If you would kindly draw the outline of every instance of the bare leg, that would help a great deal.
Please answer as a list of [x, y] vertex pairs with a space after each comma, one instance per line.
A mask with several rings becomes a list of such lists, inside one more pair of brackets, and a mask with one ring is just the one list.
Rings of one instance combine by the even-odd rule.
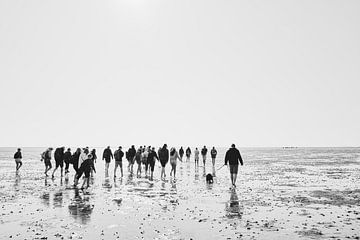
[[105, 164], [105, 176], [108, 177], [109, 176], [108, 171], [109, 167], [109, 163], [107, 161]]
[[123, 177], [123, 173], [122, 162], [120, 165], [121, 175], [121, 177]]
[[58, 167], [54, 167], [56, 168], [54, 169], [52, 174], [52, 178], [54, 178], [55, 171], [59, 168]]
[[235, 185], [237, 177], [237, 176], [236, 172], [235, 174], [232, 175], [234, 175], [233, 178], [234, 179], [233, 182], [234, 180], [233, 184], [236, 188], [236, 183]]
[[116, 176], [116, 171], [118, 166], [116, 162], [115, 162], [114, 175], [114, 179]]

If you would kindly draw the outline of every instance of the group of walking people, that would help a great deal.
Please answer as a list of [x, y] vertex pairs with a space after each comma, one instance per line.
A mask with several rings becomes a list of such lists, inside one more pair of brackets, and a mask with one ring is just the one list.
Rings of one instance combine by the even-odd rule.
[[[135, 162], [137, 165], [136, 176], [141, 177], [142, 172], [145, 171], [145, 176], [152, 180], [156, 161], [160, 162], [161, 168], [161, 179], [166, 179], [165, 167], [169, 161], [171, 167], [170, 176], [176, 179], [177, 160], [183, 162], [184, 152], [187, 161], [189, 161], [192, 154], [190, 147], [185, 150], [181, 147], [178, 152], [175, 147], [168, 149], [167, 144], [165, 144], [156, 151], [155, 147], [149, 146], [141, 146], [136, 149], [133, 144], [124, 154], [121, 145], [113, 153], [109, 145], [103, 152], [102, 159], [105, 163], [105, 176], [109, 177], [109, 167], [112, 160], [115, 159], [114, 178], [116, 177], [118, 167], [123, 178], [123, 166], [122, 162], [124, 155], [128, 163], [127, 169], [129, 173], [133, 175], [133, 169]], [[74, 182], [75, 187], [78, 183], [80, 178], [84, 175], [84, 180], [81, 188], [89, 187], [89, 177], [96, 173], [95, 164], [97, 157], [95, 148], [90, 151], [88, 147], [82, 148], [77, 148], [73, 154], [69, 147], [65, 152], [65, 147], [56, 148], [52, 155], [53, 148], [50, 147], [41, 154], [41, 160], [45, 165], [45, 169], [44, 174], [48, 177], [48, 173], [52, 167], [51, 161], [53, 154], [55, 163], [55, 167], [51, 175], [53, 179], [57, 170], [60, 166], [61, 177], [63, 177], [64, 163], [65, 165], [65, 174], [68, 174], [70, 165], [72, 165], [75, 171]], [[229, 164], [230, 174], [232, 185], [235, 186], [239, 163], [243, 166], [243, 162], [239, 151], [233, 143], [231, 147], [226, 153], [225, 158], [225, 165]], [[196, 147], [194, 151], [195, 166], [199, 166], [199, 156], [201, 155], [205, 167], [208, 150], [205, 145], [200, 151]], [[22, 155], [20, 147], [14, 155], [16, 166], [17, 173], [22, 165]], [[210, 152], [213, 166], [215, 166], [215, 162], [217, 154], [217, 150], [213, 147]]]
[[124, 156], [128, 162], [127, 168], [129, 173], [132, 174], [134, 173], [134, 164], [137, 164], [136, 174], [139, 178], [144, 170], [145, 176], [152, 180], [156, 161], [160, 163], [162, 168], [161, 173], [161, 179], [164, 179], [166, 177], [165, 170], [166, 165], [170, 160], [171, 169], [170, 176], [176, 177], [176, 170], [177, 160], [182, 161], [182, 155], [180, 153], [182, 148], [178, 151], [173, 146], [169, 151], [166, 143], [165, 144], [156, 151], [155, 147], [149, 146], [140, 146], [137, 150], [133, 144], [124, 154], [120, 145], [117, 150], [115, 150], [113, 154], [109, 146], [103, 151], [103, 159], [105, 162], [105, 175], [108, 176], [108, 171], [111, 160], [115, 159], [114, 178], [116, 178], [117, 170], [118, 166], [120, 169], [121, 177], [123, 177], [123, 167], [122, 160]]

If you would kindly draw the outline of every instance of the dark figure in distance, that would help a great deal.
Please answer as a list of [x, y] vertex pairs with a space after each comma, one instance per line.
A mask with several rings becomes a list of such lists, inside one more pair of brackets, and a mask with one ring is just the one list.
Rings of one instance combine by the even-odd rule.
[[167, 144], [163, 144], [165, 145], [159, 150], [159, 158], [162, 169], [161, 172], [161, 179], [164, 179], [166, 177], [165, 170], [166, 165], [169, 160], [169, 150], [167, 148]]
[[110, 148], [110, 146], [109, 146], [103, 151], [103, 155], [102, 159], [105, 160], [105, 175], [108, 176], [108, 172], [109, 166], [111, 159], [113, 159], [113, 154]]
[[55, 153], [54, 151], [55, 166], [56, 164], [54, 171], [53, 169], [52, 178], [54, 178], [55, 173], [59, 166], [61, 169], [61, 177], [63, 177], [63, 171], [64, 155], [65, 147], [60, 147], [62, 148], [56, 148]]
[[114, 173], [114, 178], [116, 178], [116, 171], [118, 166], [120, 167], [121, 175], [122, 178], [123, 176], [123, 170], [122, 163], [122, 159], [124, 155], [124, 151], [123, 153], [122, 148], [120, 145], [119, 147], [114, 153], [115, 164]]
[[69, 166], [71, 162], [72, 154], [71, 155], [71, 150], [69, 147], [66, 152], [65, 152], [63, 157], [65, 165], [65, 174], [69, 173]]
[[183, 159], [184, 151], [182, 146], [179, 150], [179, 154], [181, 161]]
[[16, 154], [15, 152], [14, 157], [16, 165], [16, 172], [18, 172], [18, 171], [22, 165], [22, 155], [21, 150], [22, 149], [18, 148]]

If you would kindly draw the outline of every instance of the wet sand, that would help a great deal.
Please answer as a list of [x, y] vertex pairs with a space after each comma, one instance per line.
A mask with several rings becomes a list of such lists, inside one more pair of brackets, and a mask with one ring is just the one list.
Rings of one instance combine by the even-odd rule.
[[[229, 189], [230, 185], [229, 172], [225, 167], [215, 173], [214, 184], [210, 185], [206, 184], [204, 174], [214, 172], [209, 159], [204, 170], [200, 160], [200, 167], [195, 167], [193, 162], [178, 163], [177, 181], [173, 181], [169, 176], [170, 167], [167, 165], [167, 181], [160, 180], [160, 168], [157, 162], [155, 168], [154, 181], [149, 181], [144, 175], [140, 178], [130, 176], [125, 166], [123, 178], [113, 178], [113, 161], [110, 170], [110, 177], [105, 179], [103, 161], [98, 161], [96, 165], [98, 172], [91, 181], [91, 187], [85, 191], [71, 187], [74, 171], [70, 168], [69, 180], [60, 177], [60, 171], [56, 173], [55, 179], [43, 177], [43, 163], [39, 161], [39, 151], [32, 149], [25, 149], [23, 153], [25, 160], [19, 174], [15, 174], [13, 159], [5, 159], [14, 153], [2, 150], [0, 157], [0, 206], [1, 210], [0, 225], [0, 239], [291, 239], [359, 239], [360, 211], [360, 161], [356, 149], [241, 149], [245, 164], [240, 170], [235, 191]], [[223, 164], [224, 151], [220, 151], [215, 170]]]

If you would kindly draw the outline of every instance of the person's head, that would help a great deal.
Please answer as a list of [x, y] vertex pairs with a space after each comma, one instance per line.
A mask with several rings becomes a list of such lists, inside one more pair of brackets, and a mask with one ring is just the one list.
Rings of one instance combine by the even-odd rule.
[[120, 147], [117, 149], [121, 150], [122, 148], [122, 146], [118, 146]]
[[206, 146], [203, 147], [206, 148]]
[[231, 147], [234, 148], [235, 148], [235, 144], [232, 144]]
[[155, 147], [152, 147], [152, 151], [155, 151]]
[[21, 148], [18, 148], [17, 151], [20, 152], [21, 150]]
[[63, 146], [60, 148], [64, 151], [66, 148]]
[[136, 147], [133, 145], [130, 147], [134, 149]]
[[198, 150], [197, 146], [196, 149], [197, 150]]
[[54, 149], [51, 147], [47, 150], [52, 151]]
[[90, 151], [86, 148], [83, 149], [83, 150], [85, 154], [88, 154], [89, 152]]
[[165, 144], [164, 143], [163, 148], [167, 148], [167, 144]]
[[72, 150], [69, 148], [66, 150], [69, 152]]
[[76, 152], [79, 153], [81, 152], [81, 149], [79, 148], [77, 148]]
[[170, 154], [173, 155], [175, 154], [176, 150], [173, 146], [170, 150]]
[[212, 149], [215, 149], [214, 145]]
[[107, 149], [110, 149], [110, 146], [107, 146]]

